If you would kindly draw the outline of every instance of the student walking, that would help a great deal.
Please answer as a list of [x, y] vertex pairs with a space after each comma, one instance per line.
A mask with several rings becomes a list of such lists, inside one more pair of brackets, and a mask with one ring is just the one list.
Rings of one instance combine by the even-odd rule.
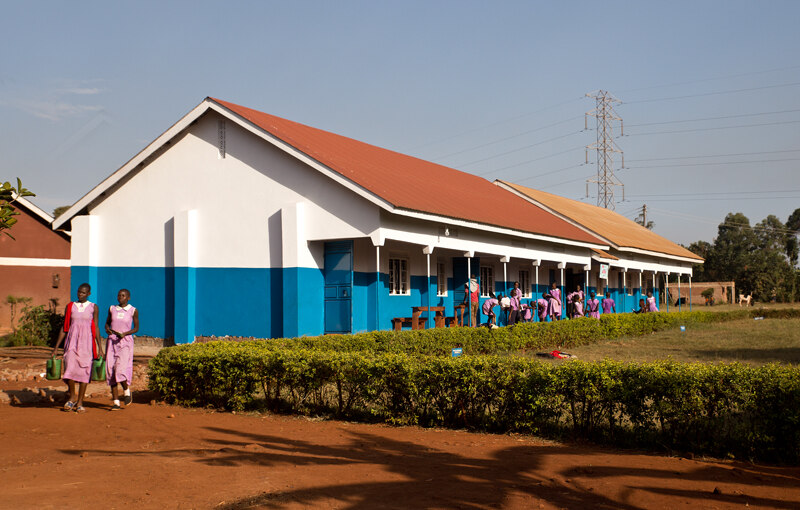
[[603, 314], [616, 313], [615, 302], [612, 298], [606, 296], [601, 300], [601, 305], [603, 310]]
[[[66, 306], [64, 325], [52, 353], [53, 358], [57, 354], [58, 348], [65, 339], [63, 360], [64, 364], [63, 380], [68, 384], [68, 398], [62, 410], [81, 413], [85, 412], [84, 399], [87, 386], [90, 381], [93, 359], [103, 356], [97, 325], [98, 321], [98, 310], [95, 304], [87, 300], [91, 293], [90, 284], [84, 283], [79, 286], [77, 293], [78, 302], [71, 302]], [[78, 386], [76, 393], [76, 382]]]
[[108, 334], [107, 347], [107, 364], [106, 379], [108, 384], [111, 388], [113, 400], [112, 411], [121, 410], [119, 390], [117, 386], [121, 385], [123, 390], [123, 400], [126, 406], [131, 405], [133, 401], [131, 389], [133, 361], [134, 339], [133, 335], [139, 330], [139, 321], [138, 310], [129, 304], [130, 292], [126, 289], [121, 289], [117, 294], [118, 305], [112, 305], [109, 309], [104, 331]]
[[587, 317], [595, 318], [599, 319], [599, 310], [600, 304], [598, 299], [597, 299], [594, 291], [590, 291], [590, 299], [586, 303], [586, 309]]

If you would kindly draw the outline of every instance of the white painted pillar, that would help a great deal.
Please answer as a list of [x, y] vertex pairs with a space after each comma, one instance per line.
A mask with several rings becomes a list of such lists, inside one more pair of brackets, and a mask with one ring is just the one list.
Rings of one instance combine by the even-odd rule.
[[670, 274], [669, 272], [666, 272], [665, 277], [665, 298], [664, 300], [666, 304], [666, 311], [669, 312], [669, 307], [670, 303], [668, 282]]
[[678, 287], [679, 295], [678, 299], [679, 311], [681, 311], [681, 279], [682, 275], [680, 272], [678, 275]]
[[692, 277], [691, 273], [688, 277], [689, 285], [689, 310], [692, 311]]
[[177, 213], [173, 219], [174, 292], [174, 340], [177, 344], [194, 342], [195, 336], [196, 318], [195, 314], [196, 304], [196, 250], [197, 210], [185, 210]]
[[376, 296], [375, 294], [376, 312], [375, 322], [376, 326], [375, 329], [380, 331], [380, 293], [381, 289], [380, 268], [380, 245], [376, 245], [376, 274], [375, 272], [376, 280]]
[[539, 321], [538, 308], [538, 304], [536, 304], [538, 293], [540, 292], [539, 285], [539, 268], [541, 261], [536, 259], [533, 263], [535, 270], [535, 276], [536, 292], [533, 294], [535, 307], [534, 305], [533, 313], [535, 317], [534, 321]]
[[431, 257], [434, 247], [429, 245], [424, 248], [422, 252], [426, 255], [427, 261], [427, 285], [426, 294], [427, 298], [426, 300], [428, 309], [426, 317], [426, 322], [428, 330], [432, 327], [431, 322], [431, 314], [430, 310], [431, 304], [431, 262], [430, 264]]

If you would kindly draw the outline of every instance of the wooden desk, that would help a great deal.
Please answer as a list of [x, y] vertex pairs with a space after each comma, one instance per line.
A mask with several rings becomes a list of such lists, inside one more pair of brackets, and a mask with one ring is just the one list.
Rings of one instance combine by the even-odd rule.
[[[458, 326], [464, 326], [464, 317], [466, 306], [465, 304], [454, 305], [454, 315], [456, 319]], [[459, 310], [462, 312], [459, 314]]]
[[445, 316], [444, 318], [445, 307], [441, 306], [433, 306], [429, 307], [425, 306], [421, 306], [417, 307], [412, 307], [412, 329], [418, 329], [419, 323], [418, 319], [423, 311], [432, 311], [436, 313], [434, 319], [435, 327], [440, 328], [445, 326]]

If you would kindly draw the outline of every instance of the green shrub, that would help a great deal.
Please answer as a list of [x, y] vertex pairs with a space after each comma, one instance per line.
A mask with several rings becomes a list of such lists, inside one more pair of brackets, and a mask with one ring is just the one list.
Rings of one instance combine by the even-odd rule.
[[150, 362], [150, 387], [175, 403], [241, 409], [261, 403], [296, 413], [325, 413], [350, 419], [498, 431], [517, 431], [589, 439], [617, 445], [685, 450], [716, 455], [793, 462], [800, 460], [800, 368], [777, 365], [754, 367], [737, 364], [704, 365], [672, 362], [628, 363], [609, 361], [594, 363], [575, 361], [554, 365], [523, 358], [488, 355], [456, 358], [412, 355], [399, 352], [353, 352], [300, 348], [287, 349], [262, 342], [214, 342], [164, 349]]
[[64, 316], [48, 309], [40, 305], [38, 306], [26, 306], [23, 310], [16, 331], [9, 338], [11, 344], [19, 346], [24, 345], [54, 345], [57, 340], [59, 332], [63, 326]]

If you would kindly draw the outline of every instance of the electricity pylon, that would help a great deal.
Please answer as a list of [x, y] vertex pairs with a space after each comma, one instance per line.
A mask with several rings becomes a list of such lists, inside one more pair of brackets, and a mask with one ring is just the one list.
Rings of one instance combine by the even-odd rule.
[[613, 140], [612, 122], [619, 121], [621, 136], [623, 132], [622, 119], [616, 115], [613, 109], [613, 103], [622, 103], [607, 91], [599, 90], [585, 95], [596, 100], [596, 108], [585, 113], [585, 126], [588, 130], [588, 116], [596, 117], [596, 143], [586, 146], [586, 163], [588, 164], [588, 152], [592, 149], [596, 150], [597, 174], [595, 179], [586, 180], [587, 198], [589, 194], [589, 183], [597, 183], [597, 205], [608, 209], [615, 210], [614, 187], [618, 186], [622, 188], [622, 200], [624, 200], [624, 186], [614, 175], [614, 153], [620, 153], [622, 164], [620, 168], [624, 168], [624, 157], [623, 152]]

